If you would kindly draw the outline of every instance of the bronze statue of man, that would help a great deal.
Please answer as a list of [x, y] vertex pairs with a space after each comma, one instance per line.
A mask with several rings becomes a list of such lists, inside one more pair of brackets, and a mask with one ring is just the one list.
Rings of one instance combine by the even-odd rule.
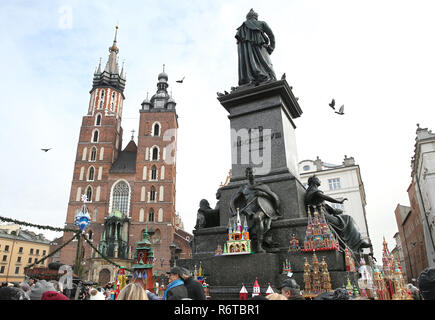
[[280, 205], [280, 201], [278, 197], [267, 185], [255, 182], [252, 168], [248, 167], [246, 170], [247, 183], [239, 188], [230, 201], [230, 210], [233, 216], [236, 216], [238, 207], [240, 214], [245, 215], [247, 219], [249, 231], [254, 242], [255, 252], [262, 253], [266, 252], [264, 246], [269, 247], [273, 246], [271, 236], [266, 234], [270, 230], [271, 222], [274, 220], [278, 219], [280, 215], [279, 209]]
[[335, 231], [336, 231], [340, 238], [339, 240], [343, 242], [351, 249], [356, 252], [360, 251], [364, 248], [370, 248], [372, 245], [363, 240], [359, 231], [358, 230], [352, 217], [344, 214], [342, 210], [331, 207], [325, 201], [342, 204], [347, 198], [340, 200], [335, 199], [325, 194], [317, 188], [321, 185], [319, 178], [315, 175], [308, 178], [308, 186], [305, 197], [305, 205], [313, 210], [315, 209], [319, 212], [323, 211], [328, 222]]
[[258, 14], [251, 9], [247, 15], [246, 20], [237, 30], [235, 37], [237, 39], [238, 53], [238, 64], [239, 86], [247, 84], [253, 84], [257, 85], [265, 81], [276, 80], [276, 78], [270, 58], [270, 56], [275, 47], [275, 38], [272, 31], [265, 21], [258, 21]]

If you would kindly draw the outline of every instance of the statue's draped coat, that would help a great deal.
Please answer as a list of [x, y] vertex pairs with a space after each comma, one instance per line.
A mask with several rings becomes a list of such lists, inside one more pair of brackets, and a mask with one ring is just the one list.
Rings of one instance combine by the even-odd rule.
[[253, 19], [247, 19], [237, 30], [236, 36], [238, 48], [239, 85], [243, 85], [252, 82], [262, 82], [270, 80], [276, 80], [276, 78], [267, 48], [273, 51], [275, 44], [275, 39], [271, 29], [269, 27], [266, 22]]

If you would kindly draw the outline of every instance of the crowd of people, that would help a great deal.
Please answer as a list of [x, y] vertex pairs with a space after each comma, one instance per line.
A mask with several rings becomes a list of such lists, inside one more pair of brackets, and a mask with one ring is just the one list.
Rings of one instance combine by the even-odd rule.
[[[142, 285], [134, 282], [127, 283], [125, 287], [121, 289], [117, 295], [115, 293], [114, 283], [110, 283], [103, 287], [85, 286], [78, 288], [80, 292], [74, 291], [65, 292], [59, 286], [58, 282], [53, 280], [51, 281], [31, 279], [18, 284], [2, 283], [0, 289], [0, 300], [70, 300], [74, 299], [85, 300], [207, 300], [201, 283], [193, 277], [191, 272], [187, 269], [182, 267], [174, 267], [168, 272], [169, 276], [169, 283], [161, 295], [155, 293], [145, 289]], [[414, 300], [435, 300], [435, 268], [428, 268], [423, 270], [417, 280], [417, 286], [408, 283], [408, 288], [411, 293]], [[305, 300], [302, 294], [300, 287], [293, 278], [288, 278], [283, 281], [279, 288], [279, 292], [267, 295], [268, 296], [258, 295], [250, 298], [250, 300]], [[326, 292], [318, 295], [314, 300], [357, 300], [368, 299], [364, 297], [352, 298], [345, 289], [339, 288], [331, 292]]]

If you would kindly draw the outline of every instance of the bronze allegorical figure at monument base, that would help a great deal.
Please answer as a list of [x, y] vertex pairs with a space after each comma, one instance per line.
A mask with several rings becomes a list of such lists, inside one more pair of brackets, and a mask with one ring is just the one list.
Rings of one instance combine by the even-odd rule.
[[271, 252], [276, 251], [271, 236], [268, 232], [271, 226], [271, 222], [278, 219], [280, 215], [279, 209], [280, 205], [280, 201], [278, 197], [267, 185], [255, 182], [252, 168], [248, 167], [245, 172], [248, 182], [239, 188], [237, 192], [233, 196], [230, 202], [230, 212], [234, 217], [237, 213], [237, 208], [239, 208], [241, 215], [245, 215], [247, 219], [250, 234], [254, 243], [254, 250], [258, 253], [263, 253], [267, 251]]
[[335, 199], [325, 194], [317, 188], [321, 185], [319, 178], [315, 175], [308, 178], [308, 186], [305, 197], [305, 204], [313, 210], [323, 211], [326, 217], [327, 221], [337, 233], [342, 241], [353, 251], [357, 253], [363, 249], [372, 247], [372, 245], [363, 240], [359, 231], [358, 230], [352, 217], [348, 215], [343, 214], [343, 211], [339, 209], [335, 209], [328, 205], [325, 201], [342, 204], [347, 198], [340, 200]]

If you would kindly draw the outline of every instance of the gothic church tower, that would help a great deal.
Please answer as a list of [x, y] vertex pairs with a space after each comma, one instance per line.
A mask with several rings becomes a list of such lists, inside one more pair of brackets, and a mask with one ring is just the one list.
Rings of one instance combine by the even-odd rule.
[[[113, 43], [109, 50], [109, 55], [104, 71], [100, 63], [94, 74], [88, 110], [82, 121], [74, 168], [65, 226], [72, 228], [75, 216], [82, 206], [81, 197], [84, 193], [87, 197], [86, 206], [91, 217], [91, 223], [86, 230], [87, 236], [98, 250], [113, 261], [128, 268], [134, 261], [135, 243], [141, 240], [143, 231], [147, 228], [152, 238], [156, 261], [154, 271], [160, 275], [168, 270], [176, 258], [189, 258], [191, 250], [189, 244], [193, 236], [183, 230], [175, 210], [176, 159], [176, 144], [178, 124], [176, 110], [176, 103], [168, 93], [168, 76], [164, 71], [158, 75], [157, 91], [150, 99], [146, 98], [141, 104], [137, 146], [133, 137], [122, 151], [122, 138], [123, 130], [121, 125], [126, 78], [123, 65], [120, 72], [118, 63], [117, 26]], [[115, 279], [117, 270], [86, 244], [84, 244], [85, 278], [102, 284]], [[73, 265], [76, 257], [77, 242], [72, 242], [61, 250], [60, 262]], [[66, 241], [71, 237], [68, 233], [62, 241]]]

